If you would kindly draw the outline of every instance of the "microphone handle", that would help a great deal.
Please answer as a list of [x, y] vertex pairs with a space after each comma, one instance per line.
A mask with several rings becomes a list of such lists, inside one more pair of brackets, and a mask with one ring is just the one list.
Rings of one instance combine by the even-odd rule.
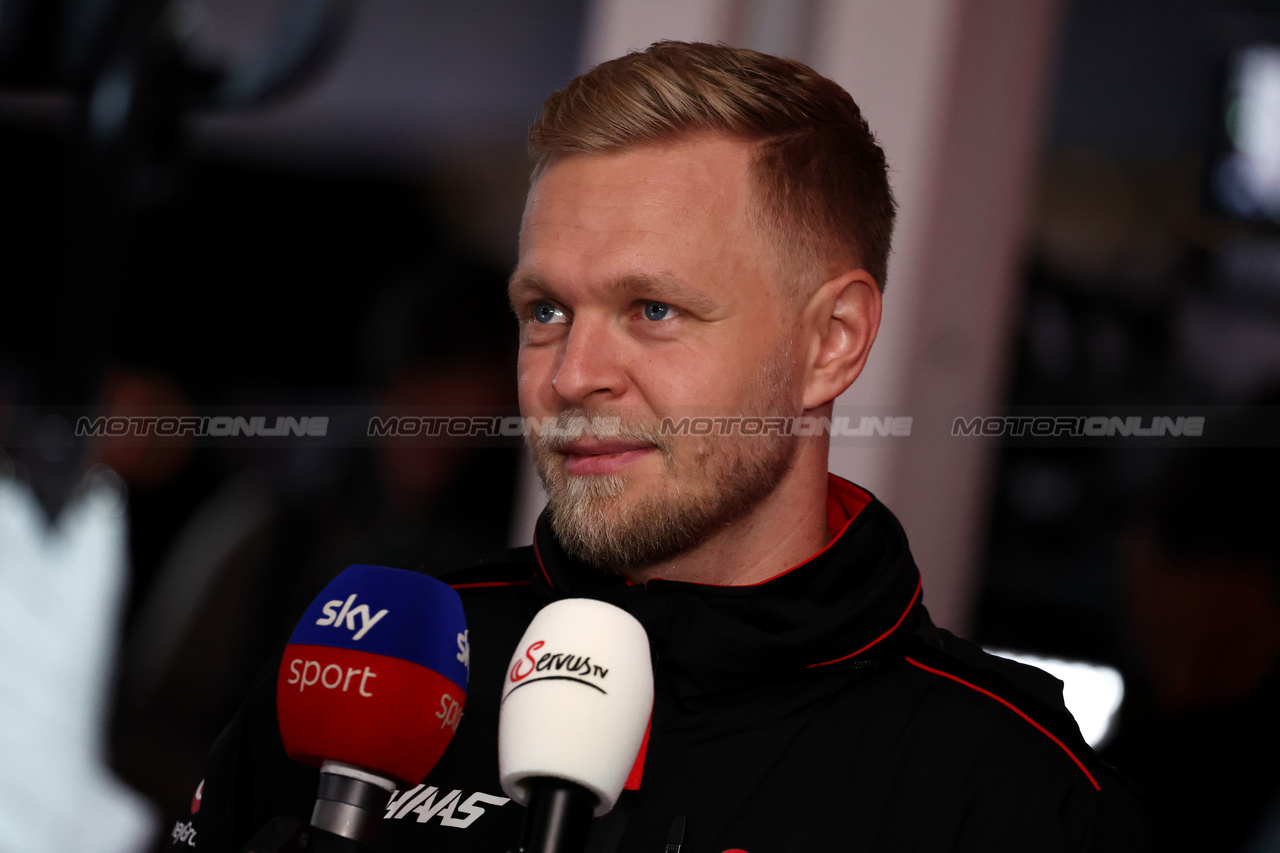
[[297, 818], [286, 816], [278, 816], [266, 824], [242, 849], [242, 853], [374, 853], [373, 849], [358, 841], [310, 825]]
[[390, 797], [390, 792], [378, 784], [348, 775], [321, 771], [318, 794], [310, 823], [286, 816], [277, 817], [264, 826], [243, 849], [242, 853], [372, 853], [369, 843]]
[[548, 777], [529, 778], [530, 798], [525, 818], [520, 853], [584, 853], [591, 820], [598, 801], [597, 797], [582, 785], [563, 779]]
[[376, 784], [349, 776], [321, 771], [319, 789], [310, 823], [315, 827], [364, 843], [371, 841], [392, 793]]

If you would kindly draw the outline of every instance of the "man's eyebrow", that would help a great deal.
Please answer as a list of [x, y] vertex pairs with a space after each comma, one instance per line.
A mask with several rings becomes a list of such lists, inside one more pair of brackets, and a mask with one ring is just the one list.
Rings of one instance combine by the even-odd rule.
[[689, 310], [695, 314], [712, 314], [721, 307], [712, 299], [676, 275], [667, 273], [625, 275], [611, 282], [610, 288], [616, 292], [661, 302], [670, 302]]
[[[711, 315], [722, 308], [712, 299], [674, 274], [668, 273], [636, 273], [621, 276], [608, 283], [608, 289], [620, 295], [671, 303], [684, 308], [695, 314]], [[508, 297], [514, 308], [520, 302], [535, 298], [555, 299], [555, 289], [533, 272], [516, 270], [508, 281]]]
[[517, 269], [512, 274], [508, 282], [508, 296], [510, 304], [514, 308], [518, 302], [533, 296], [550, 296], [550, 290], [541, 279], [534, 275]]

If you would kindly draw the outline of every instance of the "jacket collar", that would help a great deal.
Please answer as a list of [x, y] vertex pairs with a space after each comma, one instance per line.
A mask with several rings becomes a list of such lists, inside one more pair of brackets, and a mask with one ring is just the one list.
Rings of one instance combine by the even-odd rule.
[[662, 580], [635, 585], [569, 557], [552, 533], [546, 512], [538, 521], [534, 542], [539, 565], [534, 586], [543, 603], [569, 597], [586, 597], [613, 603], [634, 615], [648, 632], [657, 668], [673, 681], [676, 691], [688, 700], [732, 694], [755, 682], [794, 678], [864, 665], [892, 649], [891, 639], [913, 627], [922, 611], [920, 576], [899, 523], [889, 510], [865, 490], [832, 474], [828, 479], [828, 525], [837, 532], [828, 545], [808, 559], [766, 581], [748, 586], [723, 586]]

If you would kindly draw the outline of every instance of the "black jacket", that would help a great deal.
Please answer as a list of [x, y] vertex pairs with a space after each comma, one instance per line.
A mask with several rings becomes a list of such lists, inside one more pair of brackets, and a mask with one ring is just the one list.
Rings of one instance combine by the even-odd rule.
[[[591, 597], [621, 605], [646, 627], [654, 655], [655, 701], [649, 738], [616, 810], [594, 822], [588, 850], [662, 853], [672, 841], [681, 853], [813, 851], [1135, 851], [1146, 849], [1137, 801], [1127, 781], [1093, 755], [1061, 701], [1061, 682], [1038, 670], [996, 658], [932, 625], [922, 602], [920, 578], [901, 528], [889, 510], [856, 486], [832, 476], [827, 514], [836, 538], [811, 559], [759, 585], [727, 587], [657, 580], [636, 586], [576, 562], [561, 549], [543, 517], [534, 544], [447, 578], [462, 595], [471, 637], [471, 681], [464, 717], [453, 743], [422, 786], [394, 797], [374, 846], [386, 851], [507, 851], [517, 845], [524, 810], [505, 799], [497, 780], [496, 738], [498, 702], [506, 667], [527, 624], [541, 605], [563, 597]], [[212, 750], [198, 811], [174, 828], [172, 850], [235, 851], [271, 816], [283, 813], [309, 817], [318, 775], [284, 756], [274, 718], [274, 671], [269, 671]]]

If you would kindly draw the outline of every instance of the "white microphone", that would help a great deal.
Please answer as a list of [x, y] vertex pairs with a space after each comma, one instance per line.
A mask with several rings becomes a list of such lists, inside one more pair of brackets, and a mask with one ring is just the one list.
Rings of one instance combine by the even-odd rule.
[[521, 851], [529, 853], [582, 853], [591, 817], [603, 815], [614, 807], [635, 761], [648, 724], [653, 701], [653, 678], [647, 634], [635, 617], [612, 605], [591, 599], [565, 599], [546, 606], [534, 618], [517, 647], [506, 673], [499, 723], [499, 777], [504, 793], [527, 808]]

